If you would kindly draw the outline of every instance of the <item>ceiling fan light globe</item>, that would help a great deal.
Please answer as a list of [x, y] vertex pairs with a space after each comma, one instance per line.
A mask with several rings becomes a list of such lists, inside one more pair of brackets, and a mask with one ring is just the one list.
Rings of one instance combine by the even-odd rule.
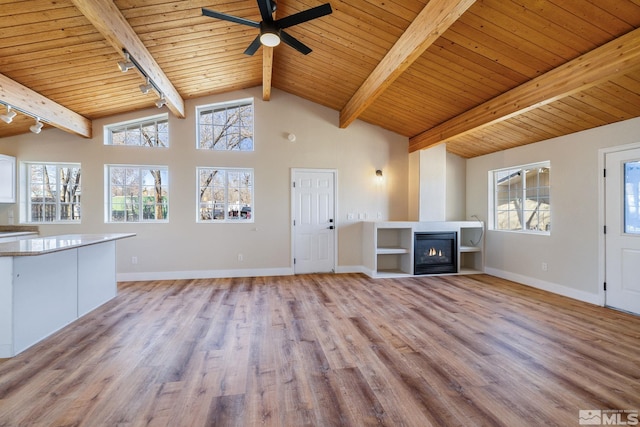
[[270, 47], [274, 47], [280, 44], [280, 38], [277, 34], [269, 32], [265, 32], [260, 35], [260, 41], [262, 45]]

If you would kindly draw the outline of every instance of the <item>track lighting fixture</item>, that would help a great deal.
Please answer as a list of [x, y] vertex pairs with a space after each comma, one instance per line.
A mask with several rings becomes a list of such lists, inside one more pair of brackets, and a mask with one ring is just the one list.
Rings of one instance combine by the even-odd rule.
[[165, 104], [166, 106], [166, 99], [164, 98], [164, 94], [161, 94], [161, 95], [160, 99], [157, 100], [155, 104], [156, 104], [157, 108], [162, 108]]
[[143, 94], [147, 94], [154, 89], [154, 87], [150, 82], [150, 80], [147, 76], [146, 80], [146, 84], [142, 84], [138, 86], [140, 90]]
[[32, 133], [38, 134], [40, 133], [43, 126], [43, 124], [40, 120], [40, 118], [36, 117], [36, 123], [29, 128]]
[[132, 57], [126, 49], [123, 49], [123, 53], [125, 57], [126, 62], [118, 62], [119, 68], [124, 72], [132, 68], [137, 69], [140, 74], [145, 78], [145, 83], [140, 85], [139, 88], [143, 95], [155, 91], [161, 97], [154, 104], [159, 108], [161, 108], [167, 104], [165, 97], [157, 85], [142, 68], [138, 62]]
[[29, 128], [32, 133], [39, 134], [44, 124], [49, 122], [46, 118], [42, 118], [32, 113], [14, 105], [10, 105], [5, 102], [0, 100], [0, 106], [4, 105], [7, 109], [7, 113], [0, 115], [0, 119], [8, 124], [12, 122], [15, 117], [17, 116], [17, 112], [33, 118], [35, 119], [35, 123]]
[[125, 61], [119, 61], [117, 65], [122, 72], [126, 72], [130, 69], [135, 68], [135, 64], [131, 61], [129, 54], [126, 52], [124, 53], [125, 57]]
[[11, 106], [7, 104], [7, 113], [2, 115], [0, 115], [0, 119], [6, 123], [8, 124], [12, 122], [13, 118], [18, 114], [16, 112], [11, 110]]

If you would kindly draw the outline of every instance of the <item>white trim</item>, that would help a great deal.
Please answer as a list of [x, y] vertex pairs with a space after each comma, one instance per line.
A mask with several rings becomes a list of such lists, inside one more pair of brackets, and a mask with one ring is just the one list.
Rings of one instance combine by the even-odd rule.
[[257, 277], [262, 276], [276, 276], [293, 275], [293, 268], [282, 267], [282, 268], [248, 269], [238, 270], [234, 269], [230, 270], [201, 270], [179, 271], [153, 272], [117, 273], [117, 282], [130, 281], [168, 280], [198, 279], [215, 278]]
[[293, 185], [294, 185], [296, 172], [307, 172], [311, 173], [316, 172], [329, 173], [333, 173], [334, 191], [334, 199], [333, 204], [334, 210], [333, 214], [335, 231], [334, 246], [334, 251], [333, 270], [337, 272], [338, 266], [338, 249], [339, 223], [337, 215], [338, 209], [338, 169], [306, 168], [291, 168], [290, 175], [290, 204], [291, 208], [290, 215], [290, 267], [295, 274], [294, 258], [295, 256], [295, 237], [293, 221], [295, 217], [295, 193]]
[[555, 283], [549, 282], [510, 272], [487, 267], [485, 267], [484, 273], [490, 275], [512, 281], [524, 285], [585, 302], [602, 306], [604, 305], [604, 299], [599, 294], [594, 294], [579, 290]]
[[146, 117], [134, 119], [116, 123], [103, 125], [103, 145], [117, 147], [137, 147], [168, 149], [170, 145], [169, 143], [164, 147], [159, 145], [153, 146], [149, 146], [145, 144], [113, 144], [112, 136], [113, 132], [130, 127], [132, 125], [139, 125], [141, 128], [143, 124], [147, 124], [150, 122], [154, 122], [157, 130], [157, 123], [161, 121], [166, 121], [168, 127], [169, 119], [169, 113], [164, 113]]
[[598, 189], [598, 229], [600, 230], [598, 233], [598, 295], [604, 306], [606, 303], [606, 295], [603, 284], [606, 282], [606, 246], [605, 235], [603, 231], [606, 224], [606, 218], [605, 214], [606, 206], [606, 197], [604, 172], [606, 161], [606, 155], [618, 152], [636, 149], [640, 148], [640, 142], [626, 144], [618, 146], [605, 148], [598, 150], [598, 172], [599, 176]]
[[[196, 150], [211, 151], [232, 151], [248, 153], [249, 152], [255, 152], [255, 98], [253, 97], [240, 99], [195, 106], [195, 119], [196, 135], [195, 146]], [[250, 105], [252, 109], [252, 128], [251, 132], [252, 146], [252, 150], [231, 150], [225, 149], [205, 148], [201, 147], [201, 135], [200, 116], [203, 111], [227, 110], [232, 108], [248, 106], [246, 105]]]
[[372, 273], [372, 271], [364, 266], [360, 265], [354, 265], [350, 266], [337, 266], [335, 270], [336, 273], [339, 274], [360, 273], [365, 274], [372, 276], [368, 273]]

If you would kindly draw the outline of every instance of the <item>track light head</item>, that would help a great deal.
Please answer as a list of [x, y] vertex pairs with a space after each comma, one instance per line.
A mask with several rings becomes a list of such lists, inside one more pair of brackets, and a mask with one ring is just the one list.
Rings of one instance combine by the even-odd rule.
[[128, 53], [125, 53], [125, 61], [119, 61], [117, 64], [119, 68], [122, 72], [126, 72], [130, 69], [134, 68], [135, 64], [130, 60], [130, 57]]
[[164, 98], [164, 94], [161, 94], [160, 100], [159, 98], [155, 103], [157, 107], [158, 108], [162, 108], [165, 104], [166, 106], [166, 99]]
[[148, 79], [147, 78], [147, 82], [148, 83], [139, 85], [139, 87], [140, 91], [144, 94], [147, 94], [154, 89], [154, 86], [151, 84], [150, 83]]
[[2, 115], [0, 115], [0, 119], [6, 123], [8, 124], [12, 122], [13, 118], [18, 114], [16, 112], [11, 110], [11, 106], [7, 105], [7, 113]]
[[129, 61], [125, 62], [126, 61], [121, 61], [117, 63], [119, 68], [122, 72], [126, 72], [130, 69], [131, 69], [135, 67], [133, 63]]
[[36, 117], [36, 123], [29, 128], [32, 133], [38, 134], [40, 133], [43, 126], [43, 124], [38, 117], [37, 119]]

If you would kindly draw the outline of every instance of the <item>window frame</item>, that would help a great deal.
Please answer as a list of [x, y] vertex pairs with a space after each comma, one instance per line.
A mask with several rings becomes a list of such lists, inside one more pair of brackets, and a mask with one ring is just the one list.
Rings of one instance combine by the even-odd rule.
[[[195, 112], [196, 120], [196, 139], [195, 143], [197, 151], [198, 150], [217, 152], [255, 152], [255, 103], [254, 98], [245, 98], [241, 99], [204, 105], [196, 106]], [[227, 148], [203, 147], [202, 140], [202, 127], [210, 124], [208, 123], [202, 123], [201, 118], [203, 113], [224, 110], [228, 110], [234, 108], [240, 107], [250, 105], [252, 113], [251, 118], [251, 149], [242, 149], [238, 143], [238, 148]], [[213, 129], [215, 126], [211, 123], [211, 132], [213, 136], [215, 134]]]
[[[21, 222], [29, 224], [80, 224], [82, 221], [82, 179], [80, 179], [79, 188], [79, 194], [75, 191], [73, 197], [79, 197], [77, 204], [77, 209], [79, 215], [79, 219], [61, 219], [60, 215], [62, 203], [59, 196], [61, 192], [59, 176], [56, 178], [55, 201], [55, 206], [56, 218], [51, 221], [41, 220], [43, 221], [36, 221], [32, 220], [33, 214], [32, 191], [32, 166], [55, 166], [57, 171], [61, 168], [73, 168], [77, 169], [76, 174], [79, 172], [82, 178], [82, 167], [81, 163], [69, 162], [53, 162], [31, 161], [24, 161], [21, 168], [24, 174], [24, 188], [23, 193], [24, 197], [23, 208], [21, 211]], [[43, 201], [42, 206], [47, 205]], [[72, 208], [74, 212], [76, 209]]]
[[[204, 224], [243, 224], [255, 222], [255, 172], [253, 168], [233, 167], [199, 166], [196, 169], [196, 222]], [[238, 206], [238, 218], [229, 217], [230, 205], [228, 194], [229, 194], [229, 175], [225, 173], [224, 202], [223, 210], [224, 214], [224, 219], [215, 219], [215, 201], [209, 202], [213, 207], [214, 216], [210, 219], [203, 219], [202, 216], [203, 203], [200, 196], [202, 191], [200, 178], [202, 170], [222, 170], [226, 172], [232, 172], [249, 173], [251, 178], [250, 187], [250, 199], [251, 199], [249, 215], [243, 219], [242, 212], [243, 207]]]
[[[140, 147], [156, 149], [167, 149], [170, 145], [170, 138], [169, 117], [168, 113], [163, 113], [157, 115], [149, 116], [142, 118], [110, 124], [103, 127], [104, 131], [104, 135], [103, 144], [107, 146], [118, 147]], [[166, 123], [167, 129], [166, 145], [157, 144], [153, 145], [144, 144], [141, 137], [138, 144], [113, 144], [113, 135], [115, 131], [131, 129], [136, 127], [140, 129], [140, 134], [142, 134], [142, 129], [145, 125], [154, 124], [156, 135], [159, 134], [158, 124], [162, 122]]]
[[[551, 235], [552, 206], [551, 197], [551, 162], [547, 160], [533, 163], [491, 170], [488, 172], [489, 196], [489, 229], [493, 231], [542, 235]], [[499, 228], [499, 216], [500, 212], [513, 212], [518, 215], [520, 219], [525, 218], [525, 212], [532, 212], [526, 208], [525, 202], [518, 209], [499, 209], [498, 203], [500, 198], [498, 194], [498, 176], [506, 172], [510, 173], [503, 180], [517, 175], [521, 177], [525, 176], [518, 190], [520, 194], [519, 200], [546, 200], [548, 205], [548, 210], [539, 210], [539, 204], [535, 208], [536, 215], [542, 215], [547, 225], [545, 230], [527, 229], [520, 221], [520, 229], [515, 229]], [[528, 185], [527, 172], [533, 169], [538, 169], [536, 176], [538, 181], [537, 185]], [[540, 185], [540, 173], [549, 173], [547, 185]], [[511, 201], [517, 198], [517, 194], [513, 196], [509, 195], [507, 199], [511, 205]], [[533, 197], [529, 194], [528, 196], [528, 190], [535, 190], [537, 194]]]
[[[105, 164], [104, 168], [105, 179], [104, 222], [107, 224], [139, 224], [143, 223], [148, 224], [168, 223], [170, 216], [169, 167], [165, 165], [118, 164]], [[126, 195], [125, 198], [124, 221], [113, 221], [113, 204], [111, 176], [113, 168], [137, 169], [139, 175], [137, 184], [139, 188], [138, 192], [134, 197], [133, 193], [131, 196], [136, 198], [136, 204], [138, 211], [138, 220], [127, 220]], [[162, 187], [165, 191], [166, 196], [165, 209], [166, 213], [164, 218], [144, 219], [145, 204], [144, 201], [145, 197], [144, 192], [144, 188], [151, 186], [142, 184], [143, 175], [142, 171], [149, 171], [151, 170], [158, 170], [162, 171], [166, 174], [167, 180], [166, 184], [162, 183]]]

